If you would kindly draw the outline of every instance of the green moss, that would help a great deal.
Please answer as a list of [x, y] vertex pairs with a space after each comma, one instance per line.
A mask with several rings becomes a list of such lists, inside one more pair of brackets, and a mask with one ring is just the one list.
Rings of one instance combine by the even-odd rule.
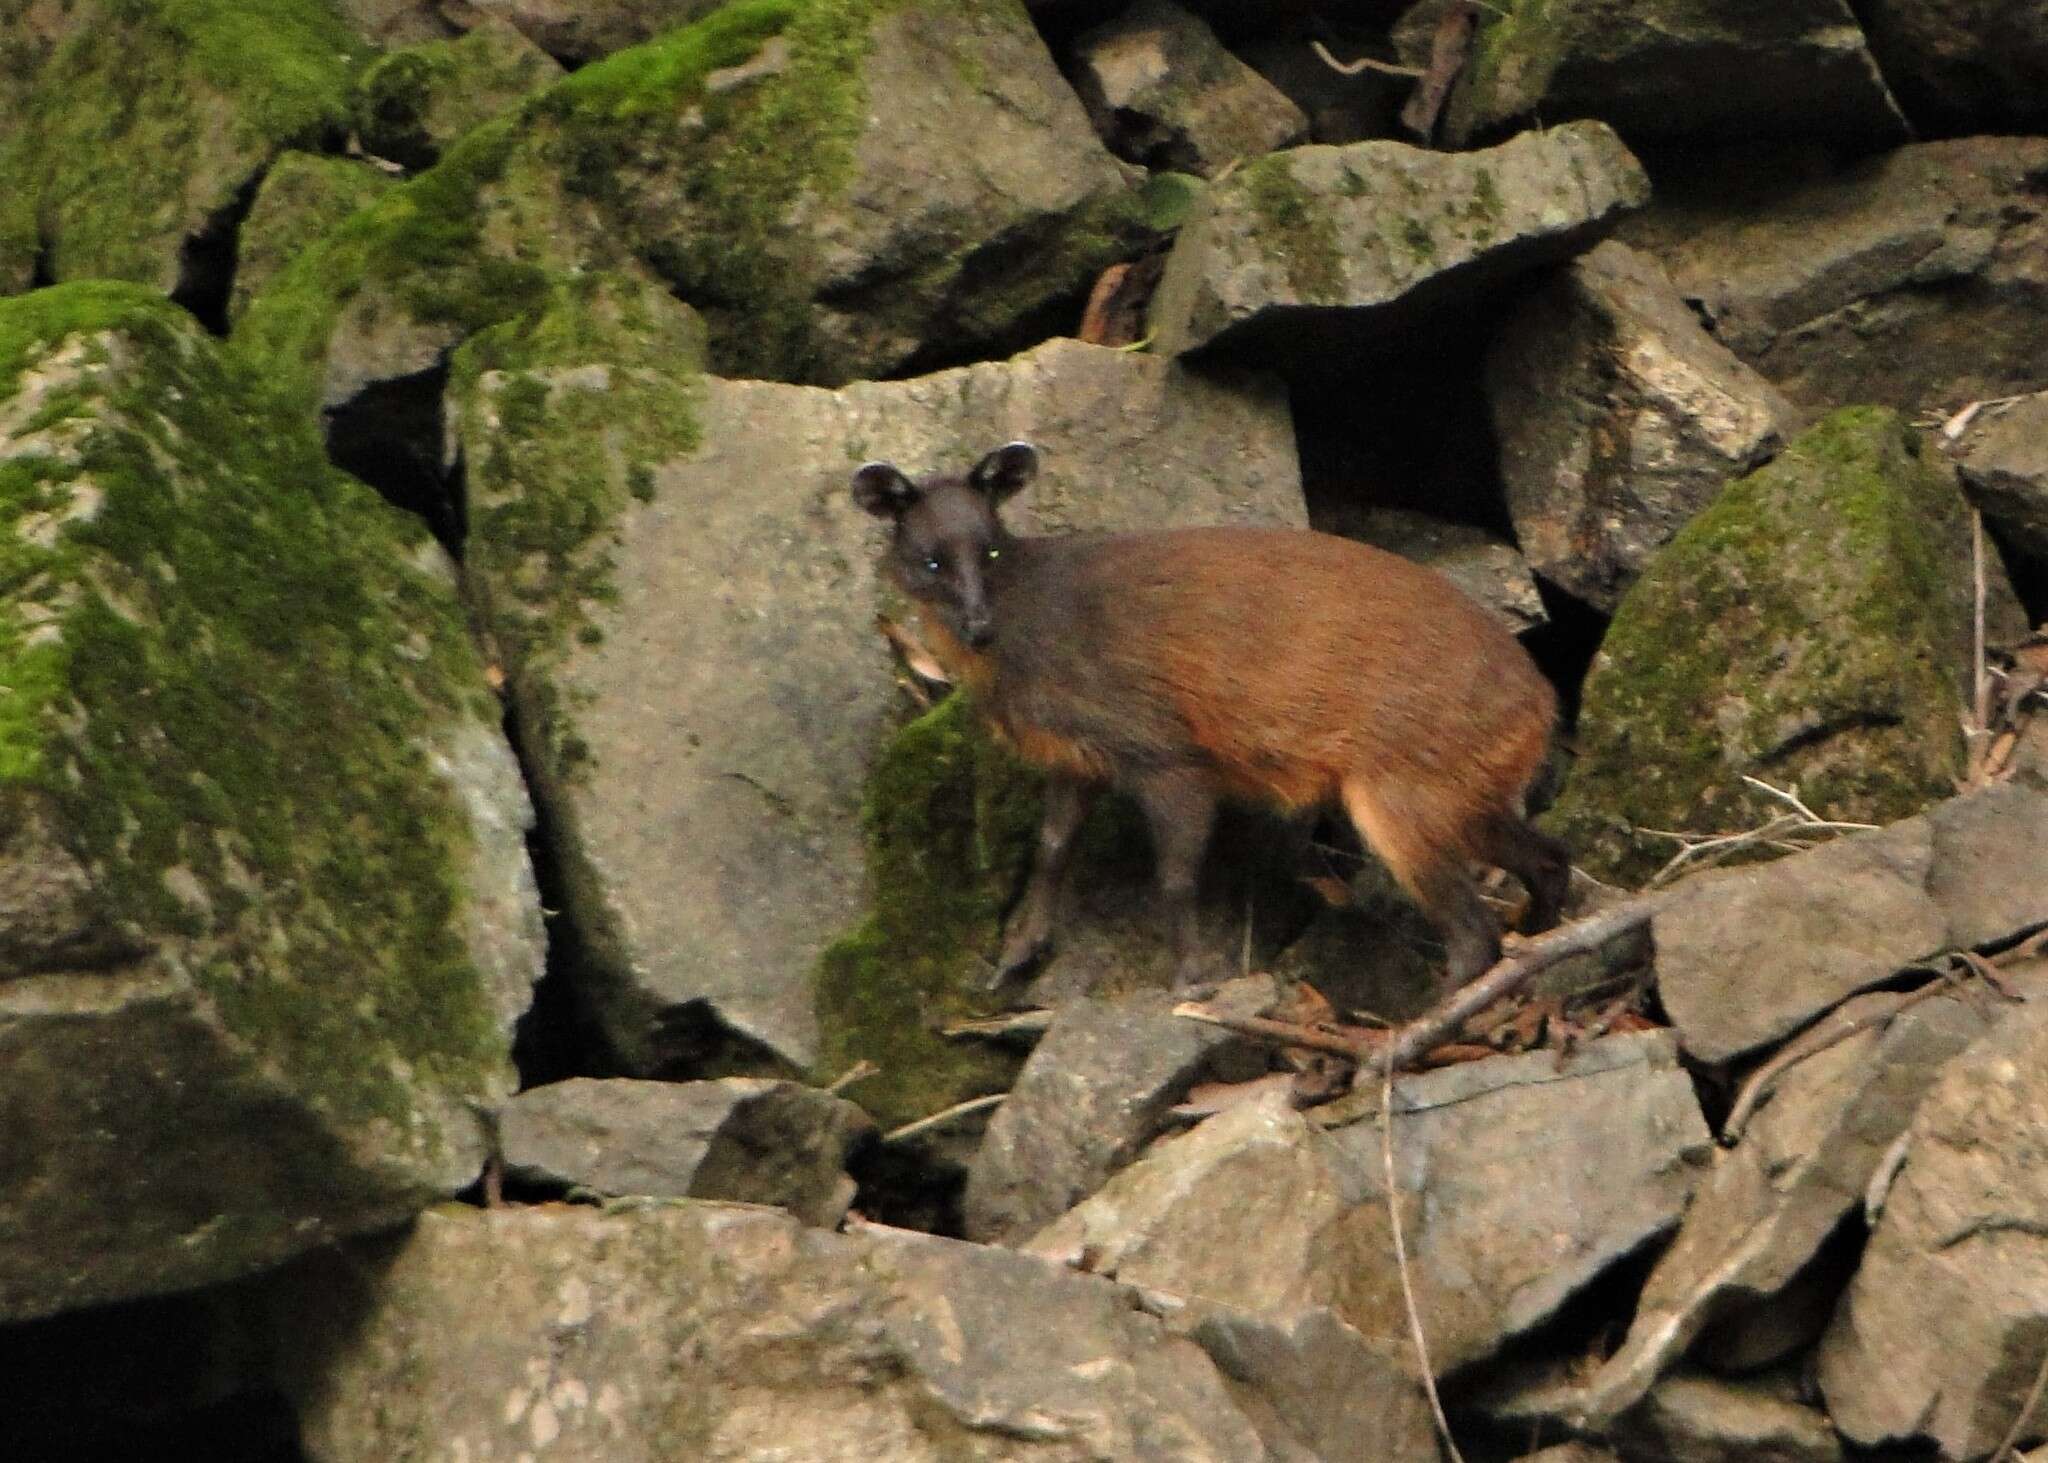
[[1206, 191], [1207, 181], [1193, 175], [1168, 170], [1149, 174], [1138, 198], [1145, 227], [1154, 233], [1168, 233], [1178, 229], [1185, 223]]
[[[457, 931], [470, 834], [467, 817], [430, 763], [423, 732], [496, 713], [455, 597], [437, 576], [409, 567], [429, 547], [419, 526], [328, 465], [311, 422], [277, 413], [181, 311], [139, 287], [85, 283], [0, 302], [0, 380], [9, 383], [61, 338], [116, 332], [121, 353], [88, 377], [61, 432], [64, 454], [39, 455], [18, 437], [0, 485], [0, 799], [33, 796], [53, 805], [60, 834], [91, 873], [102, 919], [144, 946], [186, 935], [190, 975], [231, 1028], [341, 1123], [411, 1118], [403, 1077], [480, 1094], [504, 1058], [491, 1005]], [[16, 531], [26, 513], [56, 513], [62, 529], [27, 537]], [[95, 511], [62, 518], [87, 490], [99, 496]]]
[[507, 24], [484, 24], [455, 39], [427, 42], [385, 54], [364, 71], [357, 84], [352, 107], [355, 125], [366, 149], [414, 168], [430, 166], [444, 146], [472, 128], [515, 106], [520, 100], [563, 75], [559, 65]]
[[1344, 287], [1343, 260], [1334, 224], [1293, 174], [1286, 153], [1274, 153], [1252, 163], [1241, 171], [1242, 185], [1260, 223], [1262, 245], [1279, 260], [1293, 289], [1308, 303], [1341, 303]]
[[1552, 18], [1550, 0], [1501, 0], [1481, 7], [1469, 60], [1451, 104], [1453, 128], [1464, 135], [1480, 131], [1528, 111], [1539, 101], [1563, 53], [1566, 17]]
[[238, 321], [250, 304], [291, 262], [311, 249], [348, 218], [396, 187], [396, 179], [364, 161], [291, 151], [280, 156], [267, 173], [239, 233], [230, 318]]
[[[471, 522], [465, 563], [521, 697], [540, 697], [550, 662], [575, 641], [600, 633], [591, 612], [612, 599], [617, 522], [633, 500], [648, 501], [656, 494], [658, 465], [695, 451], [704, 343], [697, 317], [654, 286], [612, 276], [586, 275], [554, 286], [542, 308], [473, 337], [455, 356], [448, 395], [460, 439], [476, 453], [468, 463]], [[580, 765], [571, 707], [532, 701], [550, 772], [564, 776]]]
[[1003, 913], [1030, 857], [1038, 811], [1037, 780], [989, 739], [965, 697], [956, 694], [892, 735], [875, 762], [862, 809], [874, 906], [868, 919], [824, 952], [815, 985], [822, 1042], [818, 1072], [836, 1075], [864, 1058], [881, 1069], [858, 1088], [859, 1101], [885, 1126], [912, 1120], [969, 1097], [1006, 1089], [1016, 1072], [1016, 1057], [979, 1045], [947, 1041], [936, 1029], [949, 1021], [991, 1012], [994, 1003], [985, 990]]
[[109, 276], [169, 284], [175, 277], [179, 246], [281, 147], [339, 133], [350, 79], [364, 52], [327, 5], [314, 0], [99, 0], [99, 13], [48, 60], [28, 93], [20, 133], [0, 161], [0, 189], [32, 200], [53, 277]]
[[1634, 834], [1638, 827], [1710, 832], [1753, 826], [1767, 815], [1741, 781], [1742, 774], [1798, 784], [1806, 801], [1825, 816], [1882, 823], [1905, 815], [1950, 790], [1960, 759], [1958, 677], [1968, 660], [1962, 504], [1951, 480], [1921, 459], [1916, 438], [1894, 412], [1865, 407], [1837, 412], [1798, 439], [1778, 461], [1736, 482], [1673, 539], [1621, 604], [1586, 687], [1579, 734], [1580, 757], [1554, 817], [1588, 866], [1603, 876], [1640, 880], [1676, 850], [1672, 842]]
[[1417, 260], [1426, 264], [1434, 261], [1437, 252], [1435, 241], [1426, 225], [1413, 215], [1407, 215], [1400, 221], [1401, 242]]

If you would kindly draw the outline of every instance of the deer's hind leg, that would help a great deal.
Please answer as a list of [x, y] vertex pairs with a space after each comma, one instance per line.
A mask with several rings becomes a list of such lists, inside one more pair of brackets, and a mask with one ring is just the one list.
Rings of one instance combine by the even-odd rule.
[[1405, 891], [1414, 899], [1445, 941], [1447, 958], [1446, 990], [1468, 983], [1499, 959], [1501, 950], [1499, 921], [1481, 897], [1464, 864], [1473, 849], [1458, 812], [1423, 796], [1402, 797], [1397, 790], [1354, 777], [1341, 784], [1341, 800], [1364, 842], [1379, 856]]

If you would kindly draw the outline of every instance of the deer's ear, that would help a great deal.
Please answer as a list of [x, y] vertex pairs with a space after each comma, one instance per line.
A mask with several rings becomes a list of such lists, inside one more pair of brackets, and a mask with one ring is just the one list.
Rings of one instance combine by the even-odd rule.
[[995, 502], [1001, 502], [1021, 490], [1036, 477], [1038, 465], [1038, 451], [1032, 444], [1022, 441], [1014, 441], [986, 455], [969, 474], [970, 484]]
[[920, 498], [920, 491], [901, 470], [888, 462], [870, 462], [857, 469], [851, 478], [851, 490], [856, 503], [868, 513], [881, 518], [897, 519]]

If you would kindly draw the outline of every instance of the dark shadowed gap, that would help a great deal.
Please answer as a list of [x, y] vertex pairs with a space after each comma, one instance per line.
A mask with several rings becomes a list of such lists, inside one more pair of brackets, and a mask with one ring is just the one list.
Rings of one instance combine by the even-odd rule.
[[249, 1343], [206, 1292], [80, 1310], [0, 1329], [0, 1455], [24, 1463], [127, 1463], [131, 1460], [186, 1457], [218, 1463], [305, 1463], [297, 1419], [288, 1401], [259, 1379]]
[[371, 383], [345, 405], [325, 413], [328, 456], [339, 467], [369, 485], [393, 505], [420, 516], [449, 553], [460, 560], [466, 531], [460, 482], [443, 471], [443, 390], [449, 373], [446, 361], [409, 376]]
[[171, 300], [189, 311], [210, 334], [223, 338], [229, 333], [228, 309], [236, 271], [240, 230], [249, 213], [262, 179], [261, 173], [237, 188], [229, 201], [211, 214], [198, 231], [187, 237], [181, 248], [177, 283], [171, 292]]
[[[964, 1191], [967, 1173], [962, 1165], [936, 1161], [914, 1144], [893, 1145], [873, 1142], [849, 1155], [848, 1170], [858, 1186], [853, 1208], [868, 1219], [889, 1225], [955, 1239], [964, 1239]], [[857, 1087], [846, 1095], [857, 1101]]]
[[1592, 606], [1538, 577], [1536, 582], [1546, 615], [1546, 622], [1524, 633], [1521, 639], [1543, 673], [1557, 689], [1560, 699], [1562, 725], [1569, 730], [1576, 725], [1585, 679], [1607, 631], [1610, 619]]
[[2048, 623], [2048, 557], [2029, 556], [2014, 543], [2008, 534], [1987, 519], [1984, 526], [2003, 560], [2010, 582], [2031, 627]]

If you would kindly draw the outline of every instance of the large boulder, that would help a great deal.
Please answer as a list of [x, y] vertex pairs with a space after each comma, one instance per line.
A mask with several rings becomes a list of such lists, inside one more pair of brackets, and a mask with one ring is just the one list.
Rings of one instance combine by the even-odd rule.
[[46, 280], [110, 277], [145, 282], [197, 302], [227, 287], [232, 220], [270, 159], [287, 147], [339, 139], [346, 127], [350, 73], [366, 56], [361, 44], [324, 0], [280, 0], [254, 8], [218, 1], [170, 6], [80, 0], [72, 34], [47, 54], [20, 96], [18, 113], [0, 122], [0, 194], [31, 232]]
[[298, 1268], [271, 1290], [282, 1381], [301, 1408], [303, 1448], [316, 1463], [425, 1454], [475, 1458], [538, 1455], [566, 1461], [866, 1457], [916, 1463], [969, 1457], [995, 1463], [1063, 1458], [1159, 1463], [1308, 1463], [1352, 1457], [1360, 1443], [1391, 1463], [1429, 1463], [1437, 1452], [1419, 1390], [1379, 1351], [1328, 1318], [1236, 1322], [1208, 1307], [1168, 1323], [1138, 1307], [1126, 1289], [1012, 1252], [872, 1226], [845, 1236], [807, 1228], [773, 1212], [686, 1202], [607, 1215], [585, 1209], [431, 1210], [408, 1235]]
[[1753, 470], [1778, 449], [1793, 419], [1790, 403], [1704, 331], [1654, 259], [1610, 240], [1581, 257], [1526, 299], [1504, 323], [1488, 348], [1484, 379], [1516, 541], [1536, 573], [1608, 614], [1645, 564], [1681, 526], [1716, 497], [1727, 478]]
[[1844, 1447], [1824, 1412], [1789, 1395], [1794, 1389], [1770, 1380], [1730, 1380], [1686, 1370], [1661, 1381], [1613, 1432], [1623, 1459], [1645, 1463], [1840, 1463]]
[[[2037, 999], [2020, 1008], [1947, 1070], [1914, 1117], [1904, 1159], [1853, 1281], [1819, 1352], [1819, 1383], [1837, 1427], [1852, 1441], [1867, 1446], [1922, 1437], [1932, 1439], [1944, 1458], [1983, 1459], [2011, 1430], [2042, 1362], [2040, 1339], [2048, 1324], [2048, 1102], [2038, 1088], [2048, 1065], [2048, 1003]], [[2020, 1441], [2039, 1440], [2044, 1426], [2038, 1420], [2019, 1430]]]
[[827, 383], [893, 373], [1019, 343], [1078, 305], [1095, 275], [1135, 237], [1136, 210], [1121, 167], [1101, 146], [1016, 0], [963, 8], [936, 0], [775, 3], [732, 6], [579, 70], [508, 115], [470, 131], [429, 170], [307, 251], [253, 305], [235, 332], [239, 347], [306, 402], [337, 409], [371, 386], [435, 369], [467, 334], [518, 315], [545, 295], [552, 275], [613, 268], [660, 278], [708, 319], [714, 363], [729, 375]]
[[[1470, 1365], [1540, 1324], [1610, 1266], [1676, 1227], [1712, 1143], [1669, 1032], [1599, 1039], [1560, 1063], [1550, 1052], [1485, 1060], [1398, 1079], [1395, 1085], [1396, 1184], [1418, 1308], [1427, 1319], [1431, 1358], [1441, 1372]], [[1376, 1112], [1323, 1134], [1275, 1097], [1226, 1111], [1125, 1170], [1030, 1242], [1030, 1251], [1075, 1261], [1125, 1281], [1257, 1311], [1326, 1303], [1370, 1339], [1399, 1345], [1407, 1326], [1387, 1213], [1381, 1130]]]
[[1324, 513], [1320, 528], [1359, 540], [1437, 570], [1516, 634], [1546, 622], [1547, 615], [1527, 559], [1515, 545], [1497, 532], [1396, 507], [1365, 507]]
[[575, 1078], [526, 1090], [504, 1105], [497, 1113], [501, 1155], [511, 1177], [560, 1192], [580, 1188], [605, 1196], [690, 1197], [780, 1205], [807, 1223], [834, 1228], [844, 1216], [856, 1187], [844, 1168], [851, 1149], [872, 1135], [873, 1125], [853, 1102], [791, 1082], [735, 1077], [709, 1081], [684, 1082]]
[[[964, 1232], [968, 1239], [1016, 1244], [1094, 1191], [1155, 1135], [1167, 1110], [1204, 1076], [1249, 1075], [1263, 1067], [1246, 1061], [1245, 1041], [1222, 1029], [1174, 1017], [1175, 997], [1163, 991], [1077, 1002], [1062, 1010], [1036, 1047], [992, 1121], [969, 1169], [964, 1199]], [[1255, 977], [1228, 985], [1215, 996], [1221, 1010], [1260, 1015], [1275, 997], [1271, 978]]]
[[2048, 121], [2048, 12], [2032, 0], [1863, 0], [1856, 10], [1876, 59], [1906, 112], [1923, 131], [1957, 134], [2039, 132]]
[[1622, 237], [1656, 254], [1719, 339], [1813, 417], [1840, 406], [1874, 402], [1916, 412], [2037, 389], [2048, 376], [2048, 283], [2037, 263], [2048, 244], [2048, 217], [2038, 199], [2048, 172], [2048, 138], [1976, 137], [1901, 147], [1839, 172], [1807, 173], [1774, 168], [1751, 158], [1674, 181], [1649, 211], [1628, 222]]
[[[1585, 1386], [1575, 1408], [1599, 1423], [1630, 1410], [1707, 1329], [1740, 1311], [1767, 1311], [1798, 1280], [1850, 1212], [1860, 1206], [1871, 1175], [1948, 1063], [1995, 1024], [2007, 1007], [1988, 1008], [1958, 992], [1919, 1003], [1888, 1022], [1867, 1027], [1800, 1061], [1783, 1075], [1737, 1144], [1722, 1155], [1697, 1192], [1677, 1236], [1646, 1282], [1626, 1339]], [[1849, 1000], [1831, 1019], [1846, 1025], [1873, 1019], [1894, 998], [1878, 995]]]
[[[1731, 484], [1669, 542], [1622, 601], [1585, 683], [1575, 766], [1552, 817], [1590, 873], [1613, 881], [1636, 882], [1661, 867], [1678, 845], [1645, 830], [1715, 832], [1754, 826], [1767, 816], [1744, 775], [1791, 787], [1822, 817], [1879, 824], [1903, 817], [1952, 790], [1963, 750], [1958, 726], [1971, 660], [1971, 552], [1966, 510], [1951, 471], [1894, 412], [1871, 408], [1840, 411], [1795, 440], [1775, 462]], [[1994, 560], [1988, 570], [2001, 590], [2004, 576]], [[2007, 590], [2003, 613], [2017, 617]]]
[[1303, 140], [1308, 128], [1307, 116], [1265, 78], [1227, 51], [1204, 22], [1168, 0], [1141, 0], [1116, 19], [1081, 36], [1075, 43], [1072, 67], [1076, 88], [1098, 132], [1117, 155], [1144, 166], [1210, 176], [1227, 166]]
[[1983, 513], [2023, 555], [2048, 561], [2048, 391], [1984, 409], [1970, 423], [1959, 441], [1958, 466], [1964, 488]]
[[[862, 460], [885, 455], [915, 470], [968, 464], [1001, 441], [1028, 436], [1044, 451], [1044, 477], [1010, 512], [1020, 529], [1302, 520], [1286, 404], [1274, 384], [1198, 376], [1158, 358], [1057, 340], [1008, 362], [835, 391], [692, 375], [683, 329], [652, 326], [674, 302], [627, 286], [566, 291], [540, 316], [487, 333], [457, 356], [449, 398], [450, 433], [466, 467], [471, 510], [466, 569], [506, 668], [536, 784], [550, 809], [602, 1026], [633, 1074], [655, 1073], [709, 1021], [797, 1063], [873, 1058], [886, 1070], [860, 1093], [897, 1113], [923, 1099], [924, 1059], [867, 1046], [929, 1039], [924, 1027], [952, 999], [919, 984], [965, 978], [964, 929], [1000, 912], [1015, 864], [983, 874], [945, 864], [922, 823], [900, 842], [905, 862], [874, 889], [906, 907], [881, 923], [931, 941], [932, 963], [881, 958], [878, 928], [838, 950], [823, 997], [813, 987], [821, 956], [868, 908], [862, 817], [869, 767], [899, 704], [884, 643], [875, 633], [877, 525], [850, 502], [846, 477]], [[952, 817], [940, 788], [962, 736], [934, 723], [888, 793], [867, 800], [877, 838], [902, 821]], [[983, 889], [966, 905], [917, 893], [933, 875]], [[971, 831], [952, 847], [967, 866], [1007, 843]], [[823, 998], [842, 1029], [821, 1052], [815, 1002]]]
[[329, 467], [309, 427], [272, 410], [188, 317], [146, 287], [101, 283], [54, 287], [0, 305], [0, 800], [0, 1121], [9, 1135], [0, 1164], [0, 1317], [12, 1318], [222, 1281], [348, 1233], [388, 1225], [473, 1181], [489, 1149], [481, 1109], [511, 1093], [510, 1032], [541, 970], [541, 915], [522, 837], [532, 816], [445, 557], [417, 525]]
[[1150, 312], [1156, 349], [1167, 354], [1215, 347], [1271, 361], [1306, 365], [1330, 336], [1387, 340], [1422, 312], [1459, 297], [1474, 299], [1505, 276], [1575, 254], [1648, 199], [1648, 184], [1639, 165], [1609, 129], [1597, 122], [1523, 135], [1485, 152], [1446, 154], [1386, 141], [1289, 149], [1252, 162], [1209, 188], [1178, 236]]
[[1592, 115], [1613, 124], [1631, 143], [1819, 137], [1868, 147], [1903, 142], [1908, 129], [1866, 46], [1849, 0], [1536, 0], [1481, 11], [1471, 53], [1450, 100], [1444, 126], [1450, 139], [1459, 146], [1539, 118], [1546, 124]]

